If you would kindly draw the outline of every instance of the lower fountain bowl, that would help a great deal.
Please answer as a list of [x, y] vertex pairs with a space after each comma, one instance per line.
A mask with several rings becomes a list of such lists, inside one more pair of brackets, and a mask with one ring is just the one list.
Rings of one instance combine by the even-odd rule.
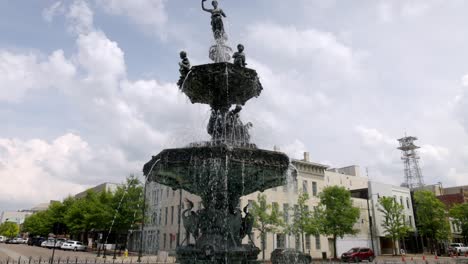
[[144, 167], [143, 171], [149, 180], [177, 189], [182, 189], [196, 195], [204, 196], [217, 191], [227, 191], [230, 195], [229, 201], [257, 191], [262, 191], [285, 184], [289, 161], [288, 156], [283, 153], [258, 149], [250, 147], [235, 147], [227, 145], [220, 144], [212, 146], [205, 146], [171, 149], [167, 149], [152, 158]]

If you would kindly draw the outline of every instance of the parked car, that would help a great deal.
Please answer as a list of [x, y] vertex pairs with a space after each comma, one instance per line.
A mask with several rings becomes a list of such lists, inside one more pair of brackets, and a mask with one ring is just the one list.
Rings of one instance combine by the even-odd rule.
[[33, 237], [28, 240], [28, 245], [31, 246], [41, 246], [42, 242], [44, 242], [46, 239], [43, 237]]
[[56, 248], [60, 248], [65, 241], [65, 239], [61, 238], [56, 239], [54, 238], [49, 238], [45, 241], [46, 242], [40, 245], [42, 246], [50, 249], [55, 247]]
[[69, 240], [67, 241], [66, 241], [62, 244], [61, 249], [65, 250], [82, 251], [86, 251], [86, 246], [82, 243], [78, 241], [75, 241]]
[[28, 240], [21, 238], [14, 238], [10, 240], [9, 239], [7, 243], [10, 244], [26, 244]]
[[373, 251], [371, 249], [364, 247], [355, 247], [346, 252], [341, 255], [341, 260], [344, 261], [349, 262], [353, 261], [357, 263], [364, 260], [369, 260], [367, 261], [371, 262], [375, 259], [375, 255]]
[[4, 236], [0, 236], [0, 243], [4, 243], [6, 239], [6, 237]]
[[295, 249], [284, 249], [276, 248], [271, 254], [271, 263], [274, 264], [292, 263], [303, 264], [308, 264], [312, 262], [312, 259], [310, 255], [302, 252]]
[[449, 253], [457, 254], [458, 255], [462, 255], [468, 252], [468, 247], [466, 246], [462, 243], [451, 243], [448, 249]]

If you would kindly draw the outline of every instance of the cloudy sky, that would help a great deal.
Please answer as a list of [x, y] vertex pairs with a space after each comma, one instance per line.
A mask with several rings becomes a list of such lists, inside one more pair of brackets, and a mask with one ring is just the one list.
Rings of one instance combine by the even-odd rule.
[[[422, 170], [427, 184], [441, 182], [446, 186], [468, 184], [468, 27], [468, 0], [366, 0], [358, 1], [336, 0], [221, 0], [220, 4], [228, 17], [225, 22], [232, 47], [241, 42], [245, 45], [249, 66], [259, 71], [264, 88], [261, 97], [249, 101], [242, 113], [243, 120], [254, 122], [253, 139], [260, 147], [272, 149], [275, 144], [294, 158], [300, 158], [303, 151], [309, 151], [313, 161], [337, 167], [355, 164], [368, 168], [370, 179], [399, 184], [403, 179], [403, 168], [396, 140], [406, 134], [419, 137]], [[141, 176], [142, 165], [164, 148], [183, 146], [190, 142], [207, 139], [205, 128], [209, 115], [209, 108], [191, 104], [175, 85], [178, 78], [178, 52], [186, 49], [193, 64], [209, 63], [207, 52], [212, 40], [209, 14], [201, 11], [200, 0], [36, 0], [0, 1], [0, 127], [0, 210], [28, 208], [36, 204], [63, 197], [102, 182], [122, 182], [131, 172]]]

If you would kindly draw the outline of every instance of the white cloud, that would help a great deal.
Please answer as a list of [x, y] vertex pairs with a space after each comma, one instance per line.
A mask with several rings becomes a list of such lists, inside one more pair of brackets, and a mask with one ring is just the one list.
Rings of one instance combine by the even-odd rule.
[[127, 16], [134, 23], [153, 33], [164, 34], [163, 30], [167, 22], [168, 18], [165, 8], [166, 0], [133, 0], [129, 1], [115, 0], [96, 0], [99, 5], [107, 12], [116, 15], [120, 15]]
[[48, 58], [41, 60], [39, 55], [32, 53], [24, 54], [18, 53], [14, 53], [4, 50], [0, 50], [0, 101], [8, 101], [17, 102], [23, 98], [27, 93], [33, 90], [42, 89], [53, 87], [59, 87], [66, 84], [75, 75], [76, 71], [74, 65], [67, 61], [62, 50], [58, 50], [52, 53]]
[[60, 1], [57, 1], [49, 7], [44, 9], [42, 15], [44, 19], [45, 20], [50, 23], [51, 22], [53, 21], [54, 17], [65, 12], [64, 4]]
[[31, 204], [64, 198], [69, 194], [74, 194], [95, 183], [98, 176], [101, 181], [119, 181], [129, 173], [134, 171], [135, 165], [125, 159], [117, 149], [105, 149], [93, 148], [77, 134], [66, 134], [49, 142], [39, 139], [25, 140], [0, 138], [0, 177], [2, 181], [0, 188], [0, 205], [12, 201], [19, 201]]
[[465, 74], [462, 78], [462, 85], [466, 87], [468, 87], [468, 73], [466, 76]]
[[70, 26], [69, 28], [71, 32], [79, 34], [86, 34], [93, 30], [93, 17], [94, 13], [89, 7], [87, 3], [83, 0], [74, 0], [70, 6], [67, 14], [67, 18], [70, 22]]
[[361, 136], [361, 138], [366, 145], [375, 147], [379, 147], [383, 145], [387, 146], [396, 147], [397, 143], [396, 139], [384, 134], [378, 130], [374, 128], [369, 128], [362, 126], [356, 126], [355, 129], [357, 133]]
[[[266, 24], [262, 23], [249, 26], [247, 30], [247, 36], [248, 40], [261, 46], [263, 50], [269, 52], [269, 56], [275, 59], [291, 60], [297, 60], [303, 63], [319, 64], [318, 68], [323, 67], [337, 73], [341, 72], [350, 77], [356, 77], [360, 74], [359, 55], [349, 47], [339, 41], [333, 33], [321, 31], [311, 28], [301, 30], [294, 26], [285, 26], [274, 24]], [[311, 65], [306, 64], [309, 69]]]

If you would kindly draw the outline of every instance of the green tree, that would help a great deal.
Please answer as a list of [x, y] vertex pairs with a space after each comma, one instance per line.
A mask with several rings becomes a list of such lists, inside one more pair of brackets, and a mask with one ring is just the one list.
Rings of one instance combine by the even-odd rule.
[[394, 256], [398, 254], [398, 250], [396, 246], [396, 242], [401, 238], [404, 238], [411, 229], [405, 223], [404, 207], [396, 202], [394, 198], [390, 197], [381, 197], [379, 200], [378, 210], [383, 213], [383, 219], [381, 225], [385, 232], [387, 237], [392, 239], [392, 243], [394, 252]]
[[19, 233], [19, 225], [13, 222], [6, 222], [1, 225], [0, 226], [0, 234], [9, 238], [13, 238], [17, 236]]
[[114, 194], [112, 199], [112, 203], [111, 207], [115, 209], [115, 219], [113, 229], [117, 232], [126, 233], [130, 229], [131, 229], [134, 223], [141, 222], [142, 218], [142, 210], [141, 206], [143, 205], [143, 186], [140, 180], [132, 175], [126, 179], [126, 183], [119, 186]]
[[319, 213], [321, 228], [321, 233], [333, 237], [334, 256], [335, 260], [337, 258], [336, 241], [338, 237], [342, 238], [347, 234], [356, 234], [358, 231], [352, 228], [359, 218], [360, 214], [359, 208], [354, 207], [351, 198], [350, 192], [343, 187], [331, 186], [324, 189], [320, 196], [320, 204], [318, 212]]
[[305, 252], [305, 235], [315, 234], [314, 235], [319, 234], [319, 227], [317, 219], [315, 214], [311, 211], [309, 209], [306, 202], [310, 199], [307, 193], [303, 193], [298, 196], [297, 204], [294, 208], [294, 216], [291, 224], [287, 228], [288, 233], [293, 234], [296, 236], [300, 236], [302, 243], [302, 251]]
[[31, 235], [47, 236], [48, 234], [52, 232], [52, 231], [48, 223], [49, 214], [48, 210], [44, 211], [41, 211], [27, 217], [24, 222], [22, 227], [23, 231], [23, 232], [27, 232]]
[[262, 194], [258, 194], [257, 201], [253, 201], [252, 206], [251, 212], [255, 219], [254, 224], [254, 228], [259, 231], [262, 245], [262, 257], [265, 261], [265, 247], [266, 237], [268, 233], [275, 233], [279, 231], [279, 228], [283, 226], [284, 224], [282, 217], [282, 213], [279, 211], [279, 207], [277, 203], [272, 204], [268, 204], [266, 199], [266, 195]]
[[458, 204], [454, 206], [450, 209], [449, 214], [453, 219], [455, 224], [461, 227], [461, 234], [464, 238], [465, 241], [468, 241], [468, 204], [464, 203], [466, 204]]
[[435, 246], [437, 241], [449, 239], [448, 238], [450, 235], [450, 226], [449, 224], [445, 206], [441, 201], [436, 198], [435, 194], [429, 191], [423, 190], [415, 192], [414, 197], [416, 209], [416, 216], [418, 225], [418, 229], [420, 234], [425, 236], [429, 239], [431, 250], [435, 250]]

